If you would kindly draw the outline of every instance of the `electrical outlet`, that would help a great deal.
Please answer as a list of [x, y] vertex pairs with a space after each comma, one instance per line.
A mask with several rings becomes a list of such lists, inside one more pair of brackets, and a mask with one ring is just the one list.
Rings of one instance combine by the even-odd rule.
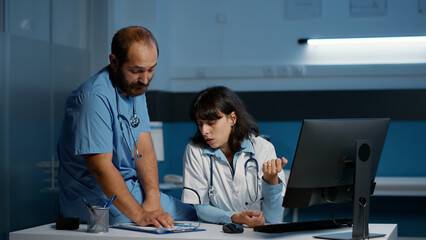
[[220, 24], [224, 24], [228, 22], [228, 13], [226, 12], [220, 12], [216, 14], [216, 23]]
[[302, 65], [295, 65], [291, 66], [291, 72], [293, 76], [304, 76], [305, 74], [305, 67]]
[[206, 69], [203, 67], [197, 67], [195, 70], [195, 76], [198, 78], [205, 78], [206, 76]]
[[264, 78], [265, 77], [273, 77], [274, 75], [274, 70], [272, 66], [264, 66], [262, 70]]
[[278, 66], [277, 69], [277, 75], [282, 77], [286, 77], [290, 75], [289, 68], [287, 65], [281, 65], [283, 66]]

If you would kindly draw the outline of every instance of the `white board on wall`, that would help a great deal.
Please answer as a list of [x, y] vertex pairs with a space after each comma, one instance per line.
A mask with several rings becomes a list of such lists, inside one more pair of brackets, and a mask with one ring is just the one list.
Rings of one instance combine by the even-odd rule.
[[165, 160], [164, 153], [164, 146], [163, 127], [163, 122], [157, 121], [151, 121], [151, 134], [152, 138], [157, 161], [163, 161]]

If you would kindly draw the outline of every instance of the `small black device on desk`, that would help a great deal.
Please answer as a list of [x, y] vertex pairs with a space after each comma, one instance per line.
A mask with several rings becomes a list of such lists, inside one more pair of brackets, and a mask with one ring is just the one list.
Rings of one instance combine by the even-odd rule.
[[56, 229], [59, 230], [75, 230], [79, 229], [79, 227], [80, 223], [79, 218], [63, 217], [59, 217], [56, 221]]
[[223, 225], [222, 230], [226, 233], [240, 233], [244, 232], [244, 229], [242, 225], [235, 223], [227, 223]]

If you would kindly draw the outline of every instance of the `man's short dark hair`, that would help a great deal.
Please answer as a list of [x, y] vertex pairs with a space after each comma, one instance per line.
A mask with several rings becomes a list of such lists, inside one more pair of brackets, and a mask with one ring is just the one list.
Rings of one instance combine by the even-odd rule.
[[130, 46], [135, 42], [140, 42], [145, 44], [154, 43], [156, 47], [157, 51], [157, 58], [159, 54], [159, 49], [158, 44], [153, 34], [147, 29], [143, 27], [137, 26], [132, 26], [120, 29], [114, 36], [112, 40], [111, 47], [111, 53], [115, 55], [118, 59], [120, 66], [127, 61], [127, 56]]

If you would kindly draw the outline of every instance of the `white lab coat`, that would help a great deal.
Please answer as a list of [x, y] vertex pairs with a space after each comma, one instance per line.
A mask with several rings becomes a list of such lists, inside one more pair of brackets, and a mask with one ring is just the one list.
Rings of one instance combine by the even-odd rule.
[[[247, 210], [261, 211], [262, 185], [262, 166], [264, 162], [276, 158], [274, 146], [269, 142], [261, 137], [254, 137], [241, 143], [244, 149], [234, 156], [234, 167], [235, 173], [233, 173], [231, 168], [223, 153], [219, 150], [208, 149], [203, 149], [191, 142], [187, 146], [183, 157], [184, 165], [184, 187], [182, 195], [182, 201], [189, 204], [204, 204], [209, 203], [214, 206], [227, 211], [241, 212]], [[250, 174], [255, 174], [254, 162], [252, 159], [247, 166], [251, 166], [245, 170], [245, 164], [252, 156], [258, 163], [257, 179], [250, 182]], [[213, 167], [213, 194], [209, 194], [211, 179], [211, 160]], [[283, 170], [278, 175], [282, 183], [285, 183], [285, 178]], [[285, 189], [285, 184], [282, 184], [283, 188], [281, 194], [283, 197]], [[245, 177], [247, 172], [249, 177]], [[246, 189], [248, 185], [250, 190]], [[257, 187], [257, 195], [255, 189]]]

